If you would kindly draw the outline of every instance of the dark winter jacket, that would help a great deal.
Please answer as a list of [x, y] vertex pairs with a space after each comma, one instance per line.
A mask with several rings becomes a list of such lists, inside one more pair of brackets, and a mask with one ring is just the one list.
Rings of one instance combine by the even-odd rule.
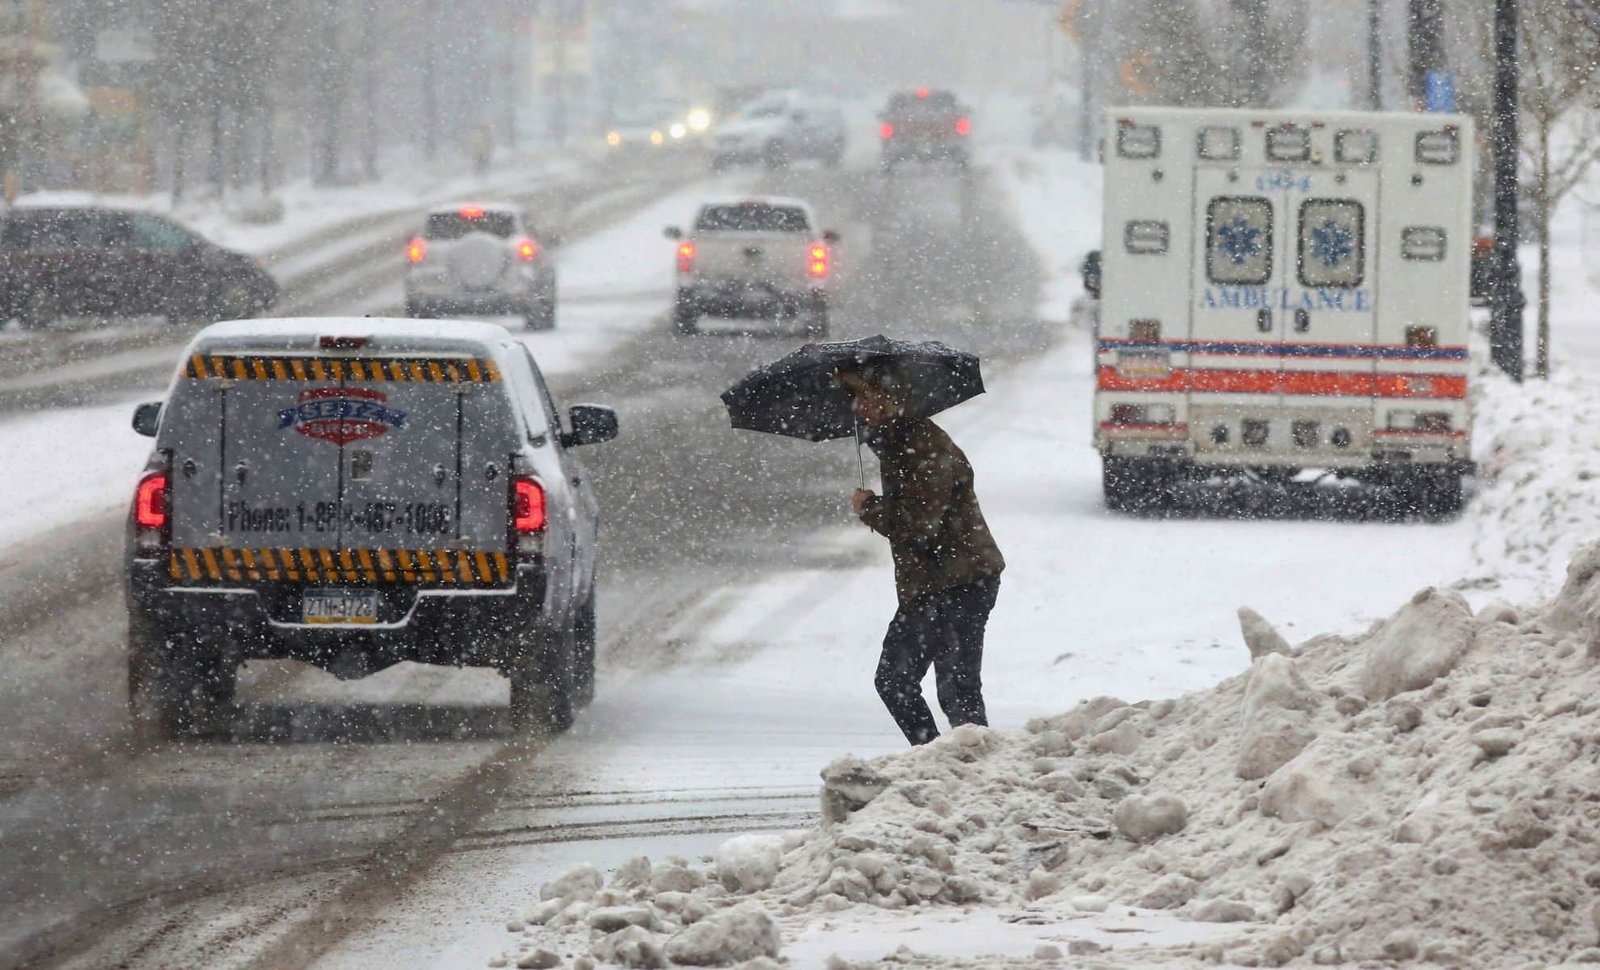
[[890, 540], [899, 600], [905, 604], [933, 592], [997, 577], [1006, 564], [985, 522], [974, 491], [972, 468], [965, 456], [944, 431], [927, 419], [898, 419], [876, 430], [866, 438], [881, 464], [883, 494], [870, 499], [859, 516], [866, 525]]

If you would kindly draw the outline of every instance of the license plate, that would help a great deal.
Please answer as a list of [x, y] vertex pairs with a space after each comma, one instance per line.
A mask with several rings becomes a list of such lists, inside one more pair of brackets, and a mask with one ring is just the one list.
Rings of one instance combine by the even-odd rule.
[[302, 596], [302, 619], [305, 624], [373, 624], [377, 622], [377, 592], [373, 590], [308, 590]]

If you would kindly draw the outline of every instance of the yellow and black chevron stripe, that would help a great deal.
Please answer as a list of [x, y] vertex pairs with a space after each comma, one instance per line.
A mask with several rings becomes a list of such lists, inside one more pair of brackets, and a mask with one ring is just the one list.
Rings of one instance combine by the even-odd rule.
[[174, 580], [212, 582], [355, 582], [487, 587], [508, 585], [513, 574], [508, 555], [504, 551], [272, 548], [199, 547], [171, 549], [168, 572]]
[[485, 358], [359, 358], [311, 356], [254, 356], [193, 354], [187, 365], [184, 375], [190, 379], [220, 379], [278, 381], [326, 381], [492, 383], [502, 378], [493, 360]]

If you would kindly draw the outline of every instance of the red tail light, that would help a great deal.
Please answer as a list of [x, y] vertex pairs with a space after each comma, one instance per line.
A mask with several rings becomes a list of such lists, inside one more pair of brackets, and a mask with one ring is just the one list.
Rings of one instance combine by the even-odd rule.
[[520, 240], [517, 246], [517, 254], [520, 259], [525, 262], [533, 262], [537, 256], [539, 250], [537, 245], [531, 238], [525, 238]]
[[880, 125], [879, 131], [880, 137], [884, 140], [892, 139], [895, 133], [894, 125], [888, 122], [885, 122]]
[[696, 244], [692, 241], [686, 241], [677, 246], [677, 269], [679, 273], [687, 274], [693, 272], [697, 249]]
[[462, 219], [472, 221], [478, 220], [484, 218], [485, 212], [484, 207], [473, 205], [466, 205], [459, 208], [459, 215]]
[[406, 248], [406, 256], [409, 263], [414, 264], [422, 262], [426, 254], [426, 242], [422, 237], [418, 236], [413, 238], [408, 244]]
[[141, 529], [164, 530], [168, 523], [169, 489], [169, 475], [165, 472], [155, 472], [145, 476], [138, 484], [135, 499], [134, 516], [136, 525]]
[[957, 120], [955, 124], [955, 130], [957, 134], [964, 137], [970, 135], [971, 127], [970, 119], [963, 117]]
[[545, 527], [547, 521], [546, 498], [542, 486], [533, 478], [519, 477], [513, 480], [512, 511], [513, 528], [516, 533], [523, 534], [541, 532]]
[[925, 99], [929, 97], [929, 89], [925, 87], [921, 87], [916, 90], [915, 94], [918, 99]]
[[828, 248], [820, 243], [810, 246], [808, 266], [809, 274], [813, 279], [819, 279], [827, 277], [830, 270], [831, 256]]

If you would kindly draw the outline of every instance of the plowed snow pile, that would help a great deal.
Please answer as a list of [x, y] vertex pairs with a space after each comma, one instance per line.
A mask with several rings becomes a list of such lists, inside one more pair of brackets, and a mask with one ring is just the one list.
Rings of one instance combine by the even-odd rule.
[[[746, 836], [726, 844], [710, 868], [634, 860], [601, 889], [599, 872], [578, 869], [545, 886], [514, 965], [546, 965], [577, 948], [601, 961], [636, 966], [719, 965], [780, 955], [780, 934], [823, 919], [848, 920], [854, 908], [998, 906], [1043, 916], [1121, 907], [1164, 910], [1198, 921], [1242, 923], [1230, 942], [1194, 944], [1171, 958], [1262, 965], [1416, 960], [1469, 968], [1600, 959], [1600, 547], [1599, 543], [1577, 554], [1559, 597], [1539, 612], [1494, 605], [1474, 615], [1459, 595], [1428, 589], [1358, 639], [1323, 636], [1291, 648], [1259, 615], [1241, 609], [1241, 624], [1252, 655], [1251, 670], [1200, 694], [1132, 706], [1104, 697], [1010, 735], [969, 726], [925, 747], [872, 762], [844, 758], [823, 770], [823, 825], [782, 839]], [[1145, 950], [1094, 957], [1103, 964], [1151, 964], [1159, 954]]]

